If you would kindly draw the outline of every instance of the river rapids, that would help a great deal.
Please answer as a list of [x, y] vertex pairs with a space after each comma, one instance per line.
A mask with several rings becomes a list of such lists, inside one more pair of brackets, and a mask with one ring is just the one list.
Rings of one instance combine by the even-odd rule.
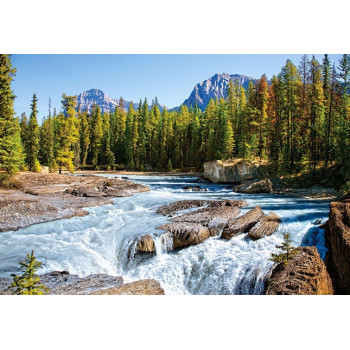
[[[225, 185], [201, 183], [201, 188], [207, 188], [208, 192], [189, 192], [182, 190], [185, 185], [195, 185], [195, 177], [152, 176], [127, 176], [131, 181], [150, 186], [151, 191], [128, 197], [114, 199], [114, 205], [88, 208], [90, 215], [83, 217], [78, 217], [33, 225], [16, 231], [1, 232], [0, 247], [0, 277], [9, 277], [11, 273], [18, 273], [19, 262], [33, 249], [38, 260], [43, 263], [39, 273], [44, 273], [56, 270], [65, 270], [82, 277], [92, 274], [103, 273], [116, 276], [121, 275], [126, 282], [149, 278], [159, 281], [167, 294], [263, 294], [265, 277], [273, 264], [270, 259], [271, 253], [277, 252], [275, 246], [281, 244], [284, 232], [290, 232], [294, 246], [307, 245], [315, 245], [323, 259], [326, 252], [323, 229], [319, 229], [314, 223], [316, 219], [326, 220], [329, 212], [329, 202], [303, 199], [279, 194], [261, 194], [257, 195], [237, 194]], [[250, 206], [242, 208], [242, 214], [259, 204], [265, 213], [272, 211], [279, 215], [283, 221], [276, 233], [256, 241], [249, 239], [246, 234], [242, 234], [228, 241], [222, 240], [218, 237], [212, 237], [199, 245], [168, 253], [161, 244], [156, 242], [157, 254], [153, 256], [130, 256], [136, 237], [149, 233], [153, 234], [157, 232], [156, 227], [169, 221], [169, 218], [155, 213], [158, 206], [185, 199], [244, 199]]]

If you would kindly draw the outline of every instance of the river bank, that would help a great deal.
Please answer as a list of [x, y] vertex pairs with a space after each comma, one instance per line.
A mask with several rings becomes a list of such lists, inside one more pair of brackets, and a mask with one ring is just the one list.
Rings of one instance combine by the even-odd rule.
[[102, 177], [90, 175], [84, 176], [78, 176], [51, 174], [29, 173], [20, 173], [15, 176], [16, 185], [21, 189], [12, 190], [6, 189], [0, 189], [0, 231], [19, 230], [17, 229], [39, 223], [87, 215], [88, 213], [84, 208], [104, 205], [109, 204], [113, 204], [112, 198], [131, 196], [136, 193], [149, 191], [149, 187], [116, 178], [108, 180]]

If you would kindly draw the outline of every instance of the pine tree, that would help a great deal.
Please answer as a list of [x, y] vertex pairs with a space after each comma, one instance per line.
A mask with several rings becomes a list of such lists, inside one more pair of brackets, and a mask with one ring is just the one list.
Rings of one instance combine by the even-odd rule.
[[23, 167], [24, 161], [24, 157], [20, 134], [20, 126], [17, 118], [14, 118], [14, 112], [13, 105], [15, 97], [11, 89], [11, 84], [16, 71], [12, 66], [11, 61], [11, 56], [6, 54], [0, 54], [0, 170], [5, 172], [5, 177], [9, 176], [19, 171]]
[[40, 171], [40, 166], [38, 161], [39, 145], [39, 137], [40, 133], [37, 118], [38, 111], [37, 108], [37, 100], [38, 102], [35, 92], [32, 99], [31, 109], [31, 113], [29, 119], [27, 130], [27, 145], [25, 148], [28, 152], [26, 156], [27, 163], [28, 165], [29, 171]]
[[27, 257], [24, 262], [21, 262], [20, 264], [22, 272], [22, 275], [18, 275], [12, 274], [13, 282], [10, 287], [16, 290], [12, 294], [23, 295], [40, 295], [44, 294], [50, 290], [40, 282], [40, 278], [36, 274], [37, 270], [41, 267], [42, 263], [37, 261], [32, 250], [31, 255], [27, 254]]
[[95, 168], [98, 164], [99, 157], [101, 150], [103, 133], [102, 122], [101, 110], [99, 106], [98, 105], [94, 105], [92, 109], [91, 115], [90, 138], [90, 144], [92, 156], [92, 164]]
[[54, 159], [54, 134], [52, 118], [51, 113], [51, 101], [49, 98], [49, 113], [48, 118], [44, 120], [40, 129], [40, 145], [39, 149], [40, 161], [45, 165], [50, 167], [48, 168], [55, 168]]
[[83, 169], [86, 165], [86, 164], [90, 142], [89, 125], [87, 112], [83, 112], [80, 116], [80, 143], [81, 157], [81, 161]]
[[282, 252], [278, 254], [271, 253], [271, 260], [277, 263], [282, 263], [283, 265], [287, 265], [289, 261], [296, 253], [296, 248], [292, 246], [292, 241], [290, 238], [290, 234], [286, 232], [283, 236], [284, 240], [282, 244], [275, 247], [283, 251]]
[[62, 171], [62, 167], [65, 166], [70, 172], [74, 172], [74, 167], [73, 163], [75, 154], [74, 147], [79, 140], [79, 132], [77, 128], [77, 123], [76, 112], [74, 108], [76, 103], [76, 96], [68, 96], [64, 94], [62, 96], [62, 104], [64, 108], [64, 113], [59, 114], [55, 119], [56, 135], [55, 134], [56, 142], [56, 153], [55, 160], [59, 168], [59, 173], [63, 172]]

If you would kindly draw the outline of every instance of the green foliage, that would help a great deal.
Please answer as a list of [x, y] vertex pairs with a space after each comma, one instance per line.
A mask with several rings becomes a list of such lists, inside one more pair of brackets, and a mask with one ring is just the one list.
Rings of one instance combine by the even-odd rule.
[[26, 141], [25, 145], [26, 157], [26, 162], [28, 165], [29, 171], [36, 171], [35, 167], [37, 167], [38, 160], [39, 146], [39, 136], [40, 132], [37, 117], [38, 112], [37, 107], [37, 102], [38, 100], [35, 93], [34, 93], [31, 106], [31, 113], [29, 119], [26, 132]]
[[0, 171], [4, 171], [9, 176], [21, 170], [24, 164], [24, 157], [23, 148], [21, 142], [21, 132], [18, 119], [14, 117], [14, 112], [13, 105], [15, 97], [11, 89], [11, 84], [16, 71], [11, 64], [11, 56], [6, 54], [0, 54]]
[[271, 260], [275, 262], [276, 263], [282, 263], [285, 265], [287, 265], [289, 261], [296, 252], [296, 248], [292, 246], [292, 242], [290, 238], [290, 234], [286, 232], [283, 236], [284, 240], [282, 244], [281, 245], [277, 245], [276, 248], [280, 249], [282, 252], [278, 254], [271, 253]]
[[12, 294], [23, 295], [40, 295], [44, 294], [50, 290], [40, 282], [40, 278], [35, 274], [42, 264], [42, 263], [37, 261], [32, 250], [31, 255], [27, 254], [25, 261], [20, 263], [22, 274], [20, 275], [12, 274], [13, 282], [10, 287], [16, 289]]
[[168, 161], [167, 169], [169, 172], [172, 171], [172, 163], [170, 159]]

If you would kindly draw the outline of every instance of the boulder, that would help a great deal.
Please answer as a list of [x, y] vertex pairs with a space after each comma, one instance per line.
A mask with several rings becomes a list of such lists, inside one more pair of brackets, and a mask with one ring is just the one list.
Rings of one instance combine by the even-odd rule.
[[276, 214], [272, 212], [260, 219], [258, 223], [251, 228], [248, 233], [248, 236], [254, 240], [260, 239], [261, 238], [265, 236], [269, 236], [276, 232], [281, 222], [281, 221], [280, 217]]
[[318, 250], [314, 247], [299, 247], [296, 254], [292, 256], [287, 265], [281, 263], [273, 266], [271, 274], [266, 281], [264, 294], [271, 295], [329, 295], [334, 294], [332, 283], [332, 281], [322, 260], [319, 255]]
[[199, 224], [191, 223], [182, 222], [178, 223], [167, 223], [157, 228], [162, 229], [170, 233], [173, 241], [173, 249], [179, 249], [187, 247], [192, 245], [196, 245], [203, 242], [210, 237], [210, 233], [208, 228], [203, 226]]
[[271, 181], [268, 179], [264, 179], [260, 180], [256, 180], [245, 182], [242, 184], [237, 186], [232, 190], [236, 191], [234, 192], [251, 194], [262, 193], [273, 193], [273, 187]]
[[192, 212], [175, 217], [170, 220], [173, 222], [181, 222], [194, 223], [202, 225], [208, 227], [211, 235], [213, 236], [217, 234], [225, 227], [229, 220], [235, 218], [240, 214], [240, 210], [238, 206], [220, 206], [218, 207], [208, 207]]
[[160, 283], [152, 279], [145, 279], [147, 280], [142, 280], [125, 284], [114, 288], [103, 289], [98, 291], [90, 294], [97, 295], [165, 295], [164, 289], [161, 287]]
[[149, 235], [142, 236], [137, 244], [136, 250], [138, 251], [136, 252], [149, 253], [155, 252], [155, 246], [153, 238], [148, 234]]
[[224, 162], [219, 160], [216, 161], [206, 162], [203, 164], [204, 170], [203, 177], [208, 180], [215, 183], [240, 183], [244, 181], [265, 177], [266, 175], [266, 168], [264, 165], [240, 159], [236, 159], [238, 160]]
[[157, 209], [157, 213], [159, 214], [171, 216], [178, 211], [183, 210], [207, 206], [213, 207], [228, 206], [232, 206], [243, 207], [249, 205], [245, 201], [239, 200], [216, 200], [218, 201], [212, 200], [179, 200], [181, 201], [176, 201], [166, 205], [161, 206]]
[[249, 211], [245, 214], [237, 218], [230, 220], [227, 225], [223, 230], [221, 237], [227, 240], [232, 238], [241, 233], [248, 232], [264, 215], [263, 211], [262, 211], [260, 206], [256, 206], [255, 208]]
[[326, 254], [325, 262], [334, 286], [335, 293], [337, 294], [350, 295], [350, 202], [331, 202], [328, 225], [325, 225], [325, 236], [326, 246], [328, 250]]

